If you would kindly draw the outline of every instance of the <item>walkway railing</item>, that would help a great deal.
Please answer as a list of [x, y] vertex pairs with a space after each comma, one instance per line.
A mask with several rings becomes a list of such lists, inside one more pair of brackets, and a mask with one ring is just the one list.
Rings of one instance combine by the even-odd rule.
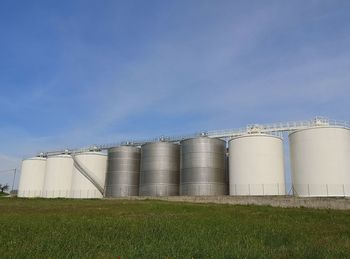
[[306, 121], [301, 121], [283, 122], [267, 124], [255, 124], [249, 125], [243, 128], [233, 129], [220, 130], [216, 130], [186, 135], [154, 138], [150, 139], [138, 140], [132, 140], [124, 141], [117, 143], [112, 143], [99, 145], [95, 145], [88, 147], [76, 149], [63, 150], [51, 151], [43, 153], [40, 153], [41, 155], [48, 156], [60, 154], [65, 153], [79, 153], [88, 151], [93, 150], [104, 150], [122, 145], [126, 145], [139, 146], [146, 143], [161, 141], [178, 142], [185, 139], [197, 137], [203, 135], [207, 136], [211, 138], [216, 138], [229, 139], [233, 137], [238, 136], [245, 134], [249, 134], [260, 133], [280, 135], [284, 132], [288, 132], [296, 130], [306, 129], [312, 127], [319, 127], [330, 126], [337, 127], [346, 128], [350, 129], [350, 123], [346, 121], [342, 120], [330, 120], [326, 118], [322, 117], [316, 117], [315, 119]]

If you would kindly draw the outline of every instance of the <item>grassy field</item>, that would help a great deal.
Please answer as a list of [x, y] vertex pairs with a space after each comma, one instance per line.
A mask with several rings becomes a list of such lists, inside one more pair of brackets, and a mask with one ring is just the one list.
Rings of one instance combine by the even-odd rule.
[[314, 258], [350, 258], [350, 211], [335, 211], [304, 209], [288, 209], [252, 206], [239, 206], [204, 204], [175, 203], [159, 201], [75, 200], [58, 200], [0, 198], [0, 258], [7, 258], [115, 258], [175, 258]]

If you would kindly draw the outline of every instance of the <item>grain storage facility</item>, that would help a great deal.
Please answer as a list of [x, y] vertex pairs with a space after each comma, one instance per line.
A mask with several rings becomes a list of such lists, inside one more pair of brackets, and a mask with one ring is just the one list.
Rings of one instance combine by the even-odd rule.
[[298, 196], [350, 196], [350, 128], [331, 126], [319, 126], [295, 131], [289, 135], [290, 147], [290, 153], [292, 176], [294, 190], [294, 194]]
[[[37, 157], [23, 160], [18, 192], [18, 197], [40, 197], [91, 198], [137, 196], [163, 196], [184, 195], [188, 196], [235, 195], [289, 195], [317, 197], [333, 196], [337, 197], [350, 196], [350, 123], [343, 121], [332, 121], [322, 117], [316, 117], [315, 119], [306, 121], [282, 122], [269, 124], [254, 124], [238, 129], [211, 131], [206, 133], [164, 138], [153, 141], [136, 141], [116, 144], [96, 146], [84, 149], [54, 151], [42, 153]], [[284, 168], [284, 147], [282, 137], [283, 133], [289, 133], [289, 147], [292, 185], [287, 191]]]
[[177, 144], [161, 141], [142, 145], [141, 150], [141, 158], [140, 181], [140, 187], [139, 192], [140, 196], [171, 196], [179, 194], [179, 184], [180, 162], [180, 146]]
[[41, 197], [43, 189], [45, 176], [46, 162], [46, 158], [42, 157], [35, 157], [22, 160], [21, 174], [18, 191], [18, 197]]
[[219, 139], [204, 137], [189, 139], [181, 141], [181, 157], [180, 190], [180, 195], [206, 196], [215, 195], [223, 195], [227, 194], [227, 182], [228, 180], [226, 176], [226, 141]]
[[139, 147], [125, 145], [108, 149], [108, 166], [105, 187], [105, 193], [106, 197], [139, 196], [140, 165], [141, 152]]
[[71, 198], [103, 198], [103, 191], [105, 180], [107, 164], [107, 155], [101, 152], [91, 152], [85, 152], [79, 153], [73, 156], [74, 164], [72, 176], [71, 189]]
[[246, 134], [241, 136], [235, 137], [229, 141], [229, 157], [230, 161], [229, 168], [230, 190], [230, 195], [285, 195], [284, 155], [283, 152], [283, 142], [281, 138], [277, 136], [262, 134], [256, 133], [258, 134]]
[[73, 169], [73, 160], [71, 156], [67, 154], [57, 155], [48, 157], [46, 164], [46, 171], [43, 192], [43, 197], [50, 198], [54, 198], [58, 197], [69, 198], [70, 196], [72, 175]]

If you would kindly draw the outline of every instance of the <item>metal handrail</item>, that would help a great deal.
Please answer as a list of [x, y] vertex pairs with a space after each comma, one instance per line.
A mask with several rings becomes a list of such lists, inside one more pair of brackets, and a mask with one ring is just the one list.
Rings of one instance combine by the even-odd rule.
[[[280, 133], [287, 132], [315, 127], [330, 126], [350, 129], [350, 122], [343, 120], [330, 120], [324, 117], [315, 117], [314, 119], [302, 121], [280, 122], [268, 124], [254, 124], [248, 125], [244, 128], [220, 130], [214, 130], [205, 132], [205, 135], [210, 138], [214, 138], [229, 139], [241, 135], [254, 133], [271, 134], [280, 136]], [[88, 151], [92, 149], [104, 150], [123, 145], [140, 146], [144, 144], [160, 141], [175, 142], [179, 142], [185, 139], [193, 138], [201, 136], [203, 132], [199, 133], [198, 132], [193, 134], [177, 136], [164, 137], [140, 140], [135, 140], [123, 141], [118, 143], [114, 143], [98, 145], [77, 149], [62, 150], [45, 152], [40, 154], [46, 156], [50, 156], [65, 153], [71, 154], [72, 153], [80, 153]]]

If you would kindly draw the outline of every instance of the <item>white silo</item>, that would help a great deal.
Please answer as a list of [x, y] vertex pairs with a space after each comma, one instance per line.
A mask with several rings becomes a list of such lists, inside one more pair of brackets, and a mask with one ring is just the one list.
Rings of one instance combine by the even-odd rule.
[[229, 183], [230, 195], [285, 195], [284, 155], [283, 148], [283, 140], [278, 136], [262, 134], [258, 133], [259, 134], [247, 134], [233, 138], [229, 142]]
[[46, 164], [46, 158], [42, 157], [32, 157], [34, 158], [24, 159], [22, 162], [21, 173], [18, 190], [18, 197], [41, 197], [42, 195], [43, 188], [45, 176]]
[[319, 126], [293, 132], [289, 135], [292, 178], [294, 190], [294, 194], [300, 196], [350, 196], [350, 129], [332, 126]]
[[[71, 190], [71, 198], [103, 198], [103, 193], [85, 176], [82, 173], [79, 169], [79, 167], [87, 172], [89, 175], [97, 184], [103, 188], [105, 182], [107, 163], [107, 155], [101, 152], [84, 152], [75, 155], [74, 167], [73, 170]], [[79, 163], [79, 166], [76, 165]]]
[[49, 198], [53, 198], [60, 197], [66, 198], [70, 197], [71, 184], [73, 167], [73, 160], [71, 156], [66, 154], [51, 156], [47, 158], [45, 180], [43, 192], [43, 197]]

